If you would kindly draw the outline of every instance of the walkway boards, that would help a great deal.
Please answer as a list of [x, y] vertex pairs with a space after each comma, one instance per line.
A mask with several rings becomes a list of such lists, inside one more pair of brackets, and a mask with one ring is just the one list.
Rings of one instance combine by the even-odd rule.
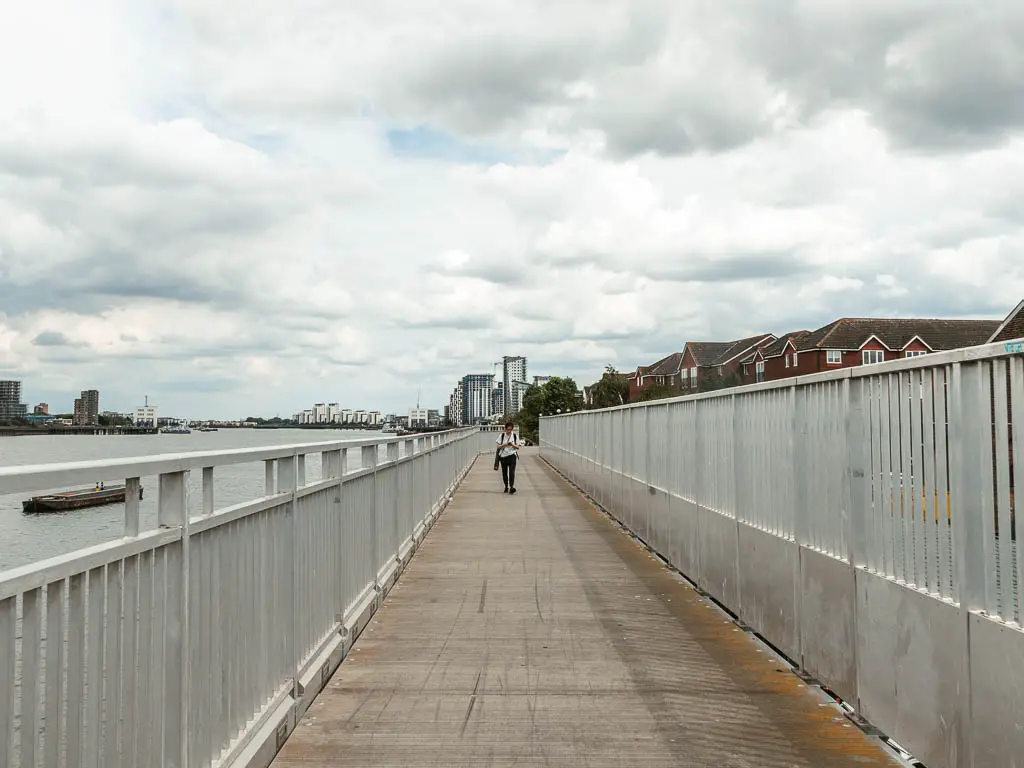
[[610, 766], [750, 768], [813, 767], [846, 768], [895, 765], [876, 741], [853, 727], [823, 695], [806, 687], [771, 654], [617, 528], [534, 454], [520, 460], [517, 495], [502, 495], [500, 477], [482, 456], [390, 596], [274, 761], [277, 768], [353, 766]]

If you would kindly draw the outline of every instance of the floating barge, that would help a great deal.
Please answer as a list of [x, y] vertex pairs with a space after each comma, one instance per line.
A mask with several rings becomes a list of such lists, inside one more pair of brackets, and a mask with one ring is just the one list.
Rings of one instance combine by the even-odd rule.
[[[126, 489], [124, 485], [108, 487], [100, 490], [92, 489], [88, 490], [70, 491], [47, 495], [34, 497], [23, 502], [23, 513], [38, 513], [61, 512], [125, 502], [126, 496]], [[142, 499], [143, 489], [139, 486], [139, 498]]]

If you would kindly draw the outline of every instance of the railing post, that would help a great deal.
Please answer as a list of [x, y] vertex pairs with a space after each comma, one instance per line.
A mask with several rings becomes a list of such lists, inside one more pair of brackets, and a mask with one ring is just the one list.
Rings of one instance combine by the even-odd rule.
[[168, 606], [163, 664], [163, 682], [166, 705], [162, 749], [164, 765], [170, 768], [183, 768], [187, 765], [189, 726], [189, 708], [191, 681], [189, 658], [189, 551], [187, 485], [187, 471], [159, 475], [158, 525], [163, 528], [181, 528], [181, 537], [178, 547], [170, 547], [167, 588], [167, 602]]
[[276, 493], [275, 476], [275, 468], [276, 460], [272, 459], [264, 461], [265, 467], [265, 495], [269, 496]]
[[125, 514], [125, 526], [124, 533], [125, 537], [133, 538], [139, 536], [139, 516], [140, 498], [139, 500], [141, 479], [136, 477], [126, 479]]
[[214, 469], [212, 466], [202, 468], [203, 511], [203, 516], [210, 516], [213, 514], [215, 505], [214, 482]]

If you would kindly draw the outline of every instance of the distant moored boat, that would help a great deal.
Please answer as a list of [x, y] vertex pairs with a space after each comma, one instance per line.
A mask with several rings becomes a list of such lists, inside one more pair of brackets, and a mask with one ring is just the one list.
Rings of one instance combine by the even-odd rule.
[[[126, 490], [124, 485], [97, 490], [93, 489], [89, 490], [69, 491], [48, 495], [33, 497], [23, 502], [23, 513], [34, 513], [60, 512], [125, 502]], [[139, 499], [143, 497], [143, 490], [140, 484], [139, 491]]]

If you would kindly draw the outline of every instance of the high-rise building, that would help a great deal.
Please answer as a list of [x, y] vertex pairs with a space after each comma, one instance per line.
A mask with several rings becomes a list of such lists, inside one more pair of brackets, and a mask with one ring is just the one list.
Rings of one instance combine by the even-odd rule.
[[22, 385], [22, 381], [8, 380], [0, 380], [0, 419], [23, 419], [27, 414], [27, 406], [21, 403]]
[[539, 376], [535, 375], [533, 378], [533, 386], [542, 386], [546, 383], [551, 380], [552, 376]]
[[512, 416], [522, 408], [522, 394], [526, 392], [524, 388], [517, 387], [516, 384], [527, 384], [527, 358], [520, 356], [504, 356], [502, 360], [504, 395], [504, 406], [503, 411], [505, 416]]
[[91, 425], [98, 424], [99, 410], [99, 392], [96, 390], [83, 390], [80, 397], [74, 400], [74, 423], [77, 425]]
[[503, 382], [498, 382], [492, 391], [492, 413], [505, 415], [505, 409], [504, 405], [505, 401], [505, 392]]
[[489, 422], [491, 415], [491, 392], [493, 388], [494, 374], [467, 374], [461, 381], [463, 425], [472, 425]]
[[462, 395], [462, 383], [460, 379], [459, 383], [455, 388], [449, 398], [448, 415], [448, 423], [452, 426], [464, 426], [462, 404], [463, 400]]
[[33, 412], [36, 415], [49, 415], [49, 405], [46, 402], [40, 403], [34, 407]]

